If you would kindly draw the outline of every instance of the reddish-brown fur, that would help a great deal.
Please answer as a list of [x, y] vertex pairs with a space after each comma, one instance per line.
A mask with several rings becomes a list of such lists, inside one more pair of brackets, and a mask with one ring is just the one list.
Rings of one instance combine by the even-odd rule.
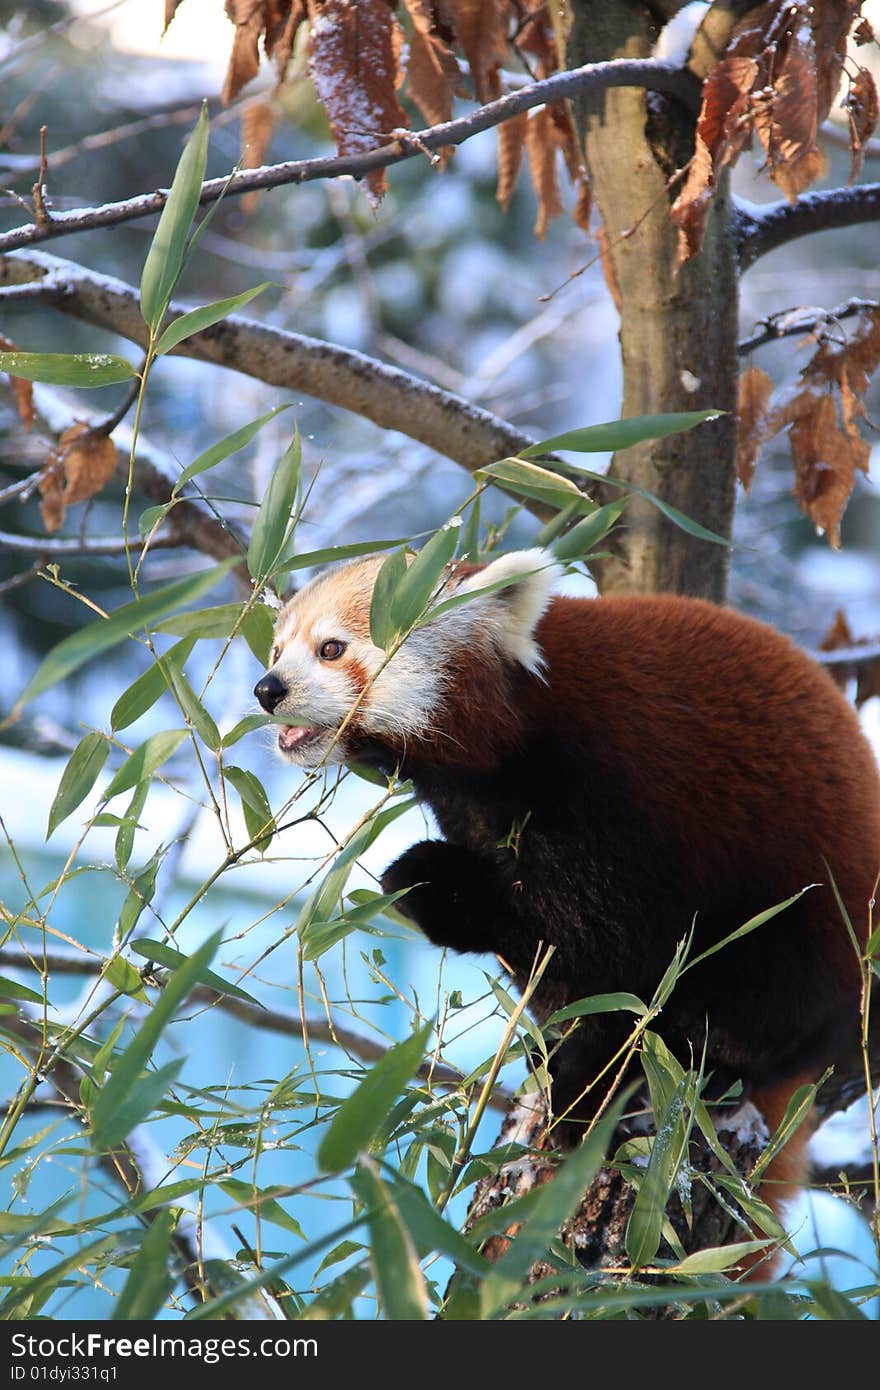
[[[796, 1087], [834, 1061], [834, 1049], [857, 1026], [860, 978], [857, 957], [829, 880], [832, 874], [859, 941], [864, 943], [880, 856], [880, 792], [876, 764], [852, 709], [822, 669], [784, 638], [764, 625], [699, 600], [660, 596], [552, 601], [535, 634], [546, 663], [544, 680], [475, 645], [457, 659], [434, 733], [394, 751], [437, 816], [453, 858], [442, 868], [443, 842], [416, 847], [386, 874], [386, 889], [412, 885], [406, 904], [432, 940], [464, 950], [498, 950], [524, 979], [540, 938], [557, 946], [538, 1014], [579, 995], [613, 989], [651, 990], [669, 959], [670, 946], [696, 922], [695, 953], [764, 909], [814, 884], [792, 907], [684, 978], [664, 1012], [682, 1040], [698, 1050], [708, 1012], [715, 1059], [746, 1079], [772, 1133]], [[775, 1208], [804, 1180], [808, 1126], [804, 1125], [768, 1169], [763, 1194]], [[506, 898], [505, 868], [495, 882], [492, 856], [513, 809], [530, 812], [516, 866], [519, 898]], [[634, 898], [628, 899], [627, 820], [632, 807]], [[461, 909], [469, 891], [478, 905], [472, 922]], [[608, 806], [612, 830], [599, 825]], [[497, 900], [497, 925], [486, 924]], [[447, 873], [459, 896], [442, 884]]]

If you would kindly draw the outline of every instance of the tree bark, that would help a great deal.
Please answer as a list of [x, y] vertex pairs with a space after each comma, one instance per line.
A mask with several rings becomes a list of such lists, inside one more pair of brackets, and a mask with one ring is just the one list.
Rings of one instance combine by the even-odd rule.
[[[729, 538], [734, 508], [737, 305], [737, 272], [726, 181], [715, 198], [703, 252], [677, 269], [678, 233], [668, 214], [680, 185], [675, 176], [693, 153], [693, 112], [675, 100], [628, 88], [574, 96], [573, 104], [602, 226], [606, 272], [621, 311], [620, 338], [624, 378], [622, 416], [716, 408], [730, 413], [690, 433], [646, 443], [615, 456], [610, 475], [647, 489], [717, 534]], [[604, 593], [670, 591], [724, 601], [728, 566], [727, 548], [691, 536], [674, 526], [651, 503], [632, 498], [612, 558], [597, 563], [599, 587]], [[636, 0], [573, 0], [566, 62], [573, 65], [613, 58], [649, 57], [656, 35], [645, 6]]]

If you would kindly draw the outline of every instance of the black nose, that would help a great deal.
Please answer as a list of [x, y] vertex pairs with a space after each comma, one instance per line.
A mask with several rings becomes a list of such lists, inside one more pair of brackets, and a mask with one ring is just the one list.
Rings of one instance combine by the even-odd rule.
[[277, 706], [287, 693], [287, 687], [274, 672], [270, 672], [261, 678], [254, 688], [254, 693], [263, 708], [269, 713], [273, 713]]

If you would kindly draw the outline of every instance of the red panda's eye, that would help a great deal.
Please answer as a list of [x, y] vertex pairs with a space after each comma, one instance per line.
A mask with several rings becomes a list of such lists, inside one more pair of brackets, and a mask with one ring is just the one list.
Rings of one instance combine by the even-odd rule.
[[331, 639], [322, 643], [319, 649], [319, 655], [322, 660], [328, 661], [337, 660], [344, 652], [347, 645], [343, 642], [335, 639]]
[[276, 643], [272, 648], [269, 657], [269, 667], [273, 666], [277, 661], [280, 655], [280, 646]]

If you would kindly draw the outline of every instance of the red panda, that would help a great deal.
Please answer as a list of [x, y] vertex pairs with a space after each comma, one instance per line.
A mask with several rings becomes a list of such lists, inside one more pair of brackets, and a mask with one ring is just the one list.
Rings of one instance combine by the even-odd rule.
[[[440, 947], [499, 954], [523, 987], [542, 943], [555, 948], [532, 1005], [539, 1019], [585, 995], [627, 990], [649, 1001], [678, 944], [694, 925], [693, 958], [757, 914], [806, 889], [789, 907], [682, 976], [663, 1010], [659, 1031], [686, 1066], [706, 1052], [706, 1068], [727, 1081], [737, 1077], [773, 1132], [794, 1089], [833, 1062], [857, 1028], [860, 980], [857, 958], [831, 884], [832, 876], [860, 941], [864, 942], [880, 859], [880, 777], [855, 715], [826, 673], [787, 639], [757, 621], [701, 600], [663, 595], [585, 599], [551, 596], [560, 569], [545, 552], [533, 550], [503, 556], [484, 567], [452, 567], [443, 590], [475, 595], [414, 631], [389, 663], [370, 640], [369, 608], [381, 557], [371, 557], [322, 574], [295, 596], [279, 615], [269, 671], [254, 688], [262, 707], [286, 721], [277, 741], [284, 757], [303, 767], [350, 759], [401, 770], [433, 812], [443, 837], [414, 845], [387, 869], [383, 891], [409, 890], [397, 905]], [[562, 1114], [595, 1078], [630, 1029], [617, 1013], [586, 1017], [551, 1063], [554, 1111]], [[767, 1173], [774, 1207], [804, 1177], [804, 1126]], [[595, 1086], [574, 1113], [582, 1121], [602, 1098]], [[480, 592], [516, 575], [519, 582]]]

